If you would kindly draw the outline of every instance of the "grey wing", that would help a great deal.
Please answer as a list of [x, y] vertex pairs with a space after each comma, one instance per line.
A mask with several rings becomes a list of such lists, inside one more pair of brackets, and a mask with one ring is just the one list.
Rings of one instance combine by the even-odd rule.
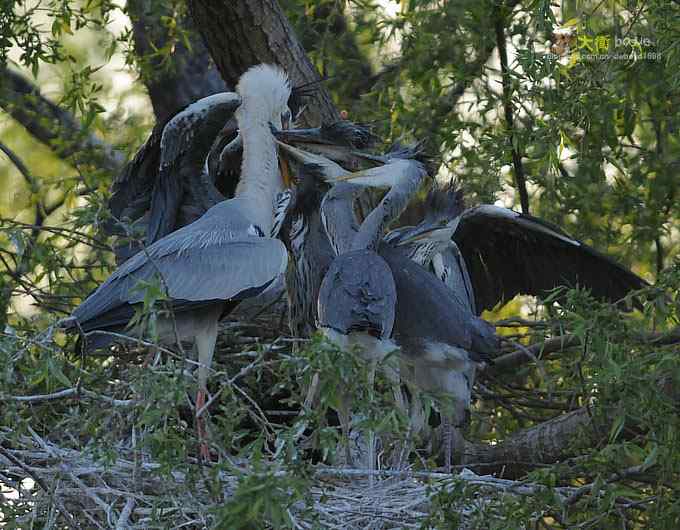
[[333, 329], [345, 335], [355, 331], [364, 331], [381, 339], [390, 338], [394, 324], [397, 295], [393, 278], [387, 263], [373, 251], [360, 250], [346, 253], [336, 258], [331, 264], [322, 282], [319, 293], [318, 306], [319, 326]]
[[199, 138], [207, 128], [211, 131], [209, 140], [200, 147], [207, 153], [211, 146], [214, 139], [219, 132], [232, 117], [235, 111], [239, 107], [241, 100], [237, 93], [224, 92], [211, 95], [201, 99], [189, 105], [170, 119], [163, 130], [161, 141], [161, 157], [160, 164], [161, 168], [173, 163], [194, 146], [194, 140], [204, 140], [204, 138]]
[[[168, 121], [156, 125], [146, 142], [142, 145], [133, 158], [123, 169], [113, 182], [111, 189], [111, 196], [108, 202], [108, 207], [114, 218], [121, 220], [125, 218], [135, 220], [142, 216], [149, 208], [152, 192], [158, 171], [160, 160], [160, 147], [162, 131]], [[121, 229], [113, 223], [104, 227], [107, 232], [112, 234], [121, 233]]]
[[256, 236], [258, 229], [250, 225], [240, 210], [240, 205], [237, 199], [221, 203], [212, 208], [199, 220], [154, 243], [144, 251], [138, 253], [113, 272], [109, 278], [72, 313], [79, 321], [85, 321], [107, 312], [123, 304], [132, 304], [142, 301], [144, 293], [136, 288], [140, 281], [152, 281], [156, 277], [167, 290], [168, 296], [173, 299], [195, 301], [241, 298], [269, 283], [286, 270], [287, 254], [285, 247], [279, 240]]
[[647, 282], [613, 260], [587, 245], [569, 236], [558, 227], [534, 217], [491, 205], [483, 205], [466, 211], [462, 216], [453, 237], [458, 246], [467, 265], [474, 289], [477, 312], [493, 308], [499, 303], [510, 300], [517, 294], [543, 295], [562, 284], [572, 288], [578, 285], [589, 288], [594, 297], [614, 302], [624, 298], [630, 291], [647, 286]]
[[397, 299], [395, 329], [395, 337], [400, 340], [426, 339], [431, 342], [438, 342], [467, 349], [472, 346], [472, 338], [470, 324], [474, 317], [468, 306], [455, 297], [447, 287], [430, 272], [410, 259], [400, 249], [384, 246], [380, 250], [380, 254], [389, 265], [397, 290]]
[[84, 322], [125, 304], [140, 303], [144, 298], [144, 289], [139, 288], [141, 282], [160, 281], [161, 287], [166, 286], [170, 299], [193, 302], [243, 299], [256, 294], [286, 271], [287, 251], [280, 241], [268, 238], [249, 237], [241, 239], [223, 240], [194, 252], [189, 247], [188, 252], [169, 254], [155, 259], [147, 260], [127, 274], [118, 274], [103, 284], [74, 311], [73, 316]]
[[160, 161], [157, 178], [153, 189], [146, 240], [150, 244], [171, 232], [176, 226], [184, 198], [184, 188], [194, 186], [193, 180], [201, 174], [207, 157], [216, 137], [233, 115], [240, 104], [240, 97], [234, 93], [225, 92], [202, 98], [174, 116], [163, 129], [160, 146]]

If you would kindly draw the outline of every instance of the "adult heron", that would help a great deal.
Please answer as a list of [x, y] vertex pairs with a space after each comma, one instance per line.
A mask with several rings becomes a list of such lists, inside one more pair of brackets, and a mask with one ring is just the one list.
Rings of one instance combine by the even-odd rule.
[[[148, 139], [114, 181], [108, 205], [114, 219], [103, 227], [111, 234], [120, 235], [126, 232], [116, 220], [129, 219], [133, 222], [127, 229], [136, 238], [116, 246], [116, 259], [120, 264], [141, 249], [140, 238], [149, 245], [173, 231], [196, 220], [215, 204], [233, 196], [240, 177], [243, 153], [243, 142], [235, 112], [241, 103], [241, 96], [236, 92], [221, 92], [200, 99], [187, 106], [165, 121], [156, 125]], [[337, 144], [358, 149], [367, 146], [372, 137], [367, 128], [347, 122], [319, 127], [318, 142], [325, 146]], [[315, 90], [315, 82], [291, 88], [288, 106], [294, 119], [301, 113], [303, 100]], [[289, 115], [284, 122], [290, 122]]]
[[[85, 349], [103, 347], [112, 342], [112, 338], [101, 332], [124, 331], [145, 293], [137, 287], [142, 283], [157, 279], [166, 292], [171, 310], [169, 316], [161, 316], [158, 329], [161, 341], [173, 343], [177, 340], [193, 339], [198, 349], [198, 391], [196, 399], [197, 424], [203, 458], [209, 457], [205, 436], [205, 426], [200, 417], [205, 403], [208, 375], [215, 347], [218, 321], [242, 300], [260, 293], [287, 268], [287, 251], [279, 240], [267, 237], [273, 226], [273, 209], [276, 196], [285, 186], [279, 170], [276, 144], [269, 127], [270, 122], [279, 126], [291, 117], [287, 104], [290, 94], [289, 79], [280, 68], [269, 65], [257, 65], [243, 74], [236, 88], [242, 103], [235, 112], [243, 140], [243, 156], [240, 180], [234, 198], [213, 206], [198, 220], [158, 240], [123, 264], [75, 310], [66, 325], [73, 330], [78, 329], [85, 333]], [[130, 332], [138, 336], [145, 332], [138, 327]]]

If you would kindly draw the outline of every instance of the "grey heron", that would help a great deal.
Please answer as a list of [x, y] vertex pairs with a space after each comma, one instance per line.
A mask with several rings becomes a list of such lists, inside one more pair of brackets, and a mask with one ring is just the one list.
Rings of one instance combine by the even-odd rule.
[[[327, 194], [321, 206], [322, 216], [329, 238], [338, 241], [351, 241], [352, 246], [363, 245], [379, 249], [380, 255], [389, 267], [390, 275], [397, 288], [393, 341], [399, 347], [402, 363], [407, 369], [401, 375], [421, 389], [436, 394], [445, 410], [443, 414], [446, 439], [446, 465], [450, 469], [452, 449], [451, 444], [452, 427], [460, 425], [468, 412], [476, 363], [489, 361], [489, 355], [498, 348], [493, 326], [475, 317], [469, 307], [453, 292], [399, 249], [392, 248], [383, 237], [385, 229], [392, 220], [405, 209], [425, 174], [424, 167], [413, 161], [398, 160], [379, 169], [387, 169], [394, 165], [410, 167], [411, 171], [395, 172], [388, 180], [376, 175], [374, 170], [364, 171], [365, 177], [352, 178], [352, 186], [363, 185], [390, 188], [383, 200], [364, 222], [356, 234], [352, 236], [356, 223], [353, 219], [352, 194], [344, 193], [335, 195], [333, 189]], [[322, 298], [319, 294], [319, 323], [323, 324], [321, 316]]]
[[[397, 314], [394, 326], [395, 340], [402, 348], [402, 355], [412, 367], [404, 373], [421, 388], [436, 393], [448, 393], [455, 398], [445, 419], [450, 425], [460, 423], [467, 413], [475, 367], [497, 349], [498, 341], [492, 326], [474, 315], [479, 313], [475, 306], [494, 307], [506, 291], [500, 290], [500, 296], [484, 301], [475, 298], [472, 281], [467, 271], [464, 257], [451, 237], [459, 226], [472, 253], [476, 244], [492, 252], [485, 240], [479, 240], [469, 226], [480, 225], [480, 216], [485, 219], [486, 231], [493, 231], [493, 213], [507, 224], [512, 221], [511, 246], [527, 240], [533, 253], [545, 253], [539, 258], [550, 264], [549, 270], [541, 271], [543, 285], [559, 285], [566, 274], [576, 278], [584, 266], [592, 271], [584, 277], [594, 283], [596, 276], [611, 275], [616, 281], [608, 280], [606, 289], [596, 285], [596, 294], [615, 300], [645, 282], [614, 262], [548, 224], [537, 219], [494, 207], [464, 210], [461, 192], [451, 188], [445, 192], [435, 187], [428, 197], [426, 217], [419, 226], [398, 229], [386, 235], [379, 251], [389, 264], [397, 289]], [[324, 200], [327, 215], [336, 204], [332, 217], [338, 222], [330, 224], [343, 227], [340, 234], [328, 234], [337, 247], [344, 237], [351, 242], [359, 229], [349, 200], [337, 201]], [[301, 239], [292, 253], [295, 262], [307, 262], [303, 268], [307, 270], [327, 266], [327, 250], [315, 258], [317, 243], [307, 244]], [[575, 271], [559, 271], [560, 253], [585, 264]], [[521, 277], [515, 279], [512, 288], [537, 294], [540, 287]], [[347, 173], [328, 160], [322, 160], [322, 172], [339, 176]], [[295, 154], [315, 164], [321, 158], [298, 150]], [[414, 264], [411, 260], [430, 268], [443, 282], [433, 282], [433, 276]], [[451, 458], [451, 432], [445, 428], [447, 433], [447, 466]], [[310, 204], [306, 217], [298, 219], [299, 223], [316, 220]], [[492, 243], [498, 247], [504, 246], [500, 229]], [[420, 312], [423, 303], [405, 303], [420, 299], [434, 311]], [[315, 290], [297, 287], [298, 299]], [[508, 272], [499, 271], [500, 282], [507, 283]], [[304, 285], [310, 278], [298, 278], [298, 283]], [[514, 259], [521, 265], [521, 255], [515, 254]], [[484, 261], [485, 255], [473, 256], [477, 260]], [[477, 274], [477, 281], [484, 281], [485, 277]], [[301, 237], [310, 232], [300, 229]], [[556, 249], [552, 256], [546, 249]]]
[[[221, 92], [197, 100], [163, 122], [157, 124], [147, 140], [114, 181], [108, 205], [114, 219], [104, 225], [105, 230], [113, 235], [120, 235], [125, 231], [115, 222], [126, 218], [132, 220], [133, 232], [145, 231], [145, 244], [149, 245], [174, 230], [193, 222], [218, 202], [233, 196], [241, 172], [243, 144], [234, 112], [242, 102], [237, 92]], [[365, 147], [371, 135], [365, 127], [355, 126], [349, 123], [324, 127], [319, 135], [321, 143], [336, 142], [356, 148]], [[313, 83], [292, 88], [288, 103], [292, 116], [300, 114], [303, 98], [308, 97], [315, 88]], [[132, 240], [116, 247], [117, 260], [120, 264], [142, 248], [138, 242]]]
[[541, 296], [561, 285], [587, 287], [594, 297], [611, 302], [618, 302], [631, 292], [648, 285], [646, 281], [601, 252], [574, 238], [555, 225], [539, 218], [487, 203], [466, 210], [460, 189], [453, 182], [443, 186], [435, 182], [425, 202], [426, 217], [415, 227], [402, 227], [385, 236], [390, 245], [403, 247], [415, 261], [428, 268], [455, 291], [468, 300], [474, 313], [478, 315], [519, 294]]
[[[430, 268], [461, 296], [469, 297], [476, 315], [520, 294], [541, 296], [562, 285], [587, 287], [596, 298], [616, 303], [632, 291], [644, 287], [647, 282], [599, 251], [565, 233], [561, 228], [544, 220], [487, 203], [466, 210], [462, 193], [451, 184], [445, 189], [434, 183], [425, 204], [425, 216], [417, 226], [399, 228], [386, 235], [386, 242], [405, 248], [418, 263]], [[347, 170], [333, 160], [280, 142], [281, 148], [301, 163], [312, 163], [321, 166], [325, 175], [337, 178], [348, 174]], [[373, 155], [353, 150], [349, 155], [373, 164], [383, 164], [389, 160], [419, 157], [419, 147], [398, 147], [384, 155]], [[299, 142], [299, 146], [318, 138], [319, 134], [315, 129], [298, 130], [292, 129], [278, 133], [276, 138], [291, 142]]]
[[[332, 262], [322, 281], [318, 297], [318, 326], [326, 337], [344, 351], [356, 349], [369, 365], [368, 378], [369, 396], [372, 396], [376, 366], [398, 348], [391, 339], [397, 304], [397, 289], [388, 264], [377, 252], [384, 230], [403, 210], [427, 173], [423, 165], [415, 160], [402, 160], [396, 159], [381, 167], [342, 177], [352, 182], [338, 182], [326, 195], [321, 205], [321, 220], [337, 256]], [[365, 182], [389, 188], [388, 192], [357, 229], [355, 221], [350, 218], [355, 196]], [[368, 434], [368, 470], [375, 469], [375, 435], [371, 429]], [[343, 430], [347, 430], [349, 419], [347, 411], [343, 411]], [[385, 368], [393, 382], [398, 381], [396, 371]], [[398, 402], [401, 394], [397, 388]]]
[[[285, 185], [279, 172], [276, 143], [269, 127], [269, 122], [279, 125], [291, 115], [287, 104], [290, 94], [288, 78], [282, 70], [270, 65], [258, 65], [248, 70], [240, 79], [236, 88], [242, 103], [235, 112], [243, 140], [243, 156], [240, 181], [236, 189], [235, 198], [218, 203], [197, 220], [158, 240], [125, 262], [73, 312], [72, 317], [65, 324], [69, 329], [100, 333], [84, 343], [86, 349], [106, 346], [113, 340], [100, 332], [125, 330], [137, 305], [143, 301], [144, 293], [134, 288], [141, 283], [159, 279], [170, 301], [172, 315], [159, 319], [159, 334], [162, 341], [171, 343], [185, 338], [194, 340], [198, 350], [198, 391], [196, 400], [197, 424], [203, 457], [208, 458], [204, 424], [199, 415], [205, 404], [208, 374], [213, 356], [219, 319], [231, 310], [243, 299], [260, 293], [287, 268], [287, 251], [279, 240], [267, 237], [272, 228], [274, 201]], [[143, 334], [143, 329], [132, 329], [132, 334]]]

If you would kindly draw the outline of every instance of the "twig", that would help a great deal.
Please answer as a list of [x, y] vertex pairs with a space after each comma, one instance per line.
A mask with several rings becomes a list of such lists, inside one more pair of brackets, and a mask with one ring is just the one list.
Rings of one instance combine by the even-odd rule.
[[[0, 446], [0, 454], [12, 463], [22, 469], [46, 494], [51, 495], [50, 490], [40, 476], [35, 473], [27, 466], [8, 451], [4, 447]], [[65, 519], [68, 526], [74, 530], [79, 527], [73, 517], [66, 509], [63, 505], [60, 499], [55, 496], [53, 496], [54, 501], [58, 509]]]
[[110, 405], [116, 407], [127, 407], [136, 405], [142, 402], [133, 399], [123, 400], [115, 399], [105, 395], [98, 394], [83, 388], [73, 387], [49, 394], [20, 396], [0, 396], [0, 400], [3, 400], [34, 404], [62, 399], [75, 397], [79, 398], [82, 395], [90, 399], [106, 402]]
[[122, 530], [128, 527], [128, 522], [133, 510], [135, 505], [135, 499], [129, 496], [119, 518], [116, 525], [116, 530]]

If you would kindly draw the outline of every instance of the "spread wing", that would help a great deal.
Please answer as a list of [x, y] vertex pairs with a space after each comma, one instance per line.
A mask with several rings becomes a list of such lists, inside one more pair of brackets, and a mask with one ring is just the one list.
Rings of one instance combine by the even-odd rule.
[[184, 190], [193, 185], [192, 180], [196, 179], [202, 172], [208, 155], [215, 139], [228, 121], [233, 117], [234, 112], [240, 104], [240, 98], [236, 93], [224, 92], [203, 98], [190, 105], [171, 119], [163, 129], [160, 146], [160, 161], [157, 178], [154, 184], [150, 208], [149, 223], [147, 233], [147, 245], [168, 234], [176, 228], [179, 212], [185, 197]]
[[517, 294], [544, 296], [546, 292], [563, 285], [570, 287], [578, 286], [589, 288], [594, 297], [614, 302], [621, 299], [632, 290], [643, 288], [647, 282], [610, 258], [568, 235], [558, 227], [534, 217], [491, 205], [482, 205], [466, 211], [462, 216], [453, 238], [460, 250], [467, 265], [474, 289], [477, 313], [495, 307], [498, 303], [512, 299]]

